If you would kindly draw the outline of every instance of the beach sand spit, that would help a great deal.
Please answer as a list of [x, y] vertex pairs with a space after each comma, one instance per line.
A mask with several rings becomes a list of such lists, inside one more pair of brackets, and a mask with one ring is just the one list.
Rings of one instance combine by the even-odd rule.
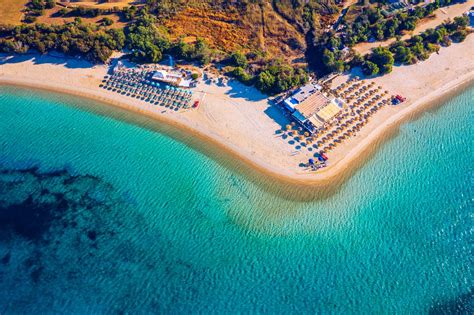
[[[433, 54], [427, 61], [411, 66], [396, 66], [389, 75], [369, 79], [394, 94], [400, 94], [408, 98], [405, 103], [395, 106], [386, 106], [374, 115], [371, 120], [356, 136], [345, 142], [331, 153], [328, 167], [317, 172], [306, 172], [298, 165], [307, 161], [309, 154], [298, 151], [277, 133], [290, 122], [266, 97], [254, 89], [232, 81], [225, 85], [203, 82], [196, 88], [193, 98], [201, 102], [199, 109], [176, 113], [132, 98], [107, 91], [99, 87], [108, 70], [107, 66], [92, 66], [83, 61], [41, 55], [12, 56], [0, 55], [0, 84], [21, 86], [71, 94], [109, 104], [151, 118], [167, 129], [167, 133], [223, 163], [242, 172], [251, 179], [265, 182], [282, 193], [288, 190], [301, 189], [301, 194], [306, 194], [304, 187], [310, 188], [312, 197], [320, 187], [321, 194], [330, 193], [349, 177], [385, 141], [397, 132], [400, 124], [415, 117], [429, 108], [438, 104], [447, 97], [458, 93], [459, 89], [471, 86], [474, 79], [474, 59], [471, 54], [474, 49], [474, 36], [470, 36], [463, 42], [440, 50], [439, 54]], [[336, 84], [348, 79], [348, 75], [336, 78]]]

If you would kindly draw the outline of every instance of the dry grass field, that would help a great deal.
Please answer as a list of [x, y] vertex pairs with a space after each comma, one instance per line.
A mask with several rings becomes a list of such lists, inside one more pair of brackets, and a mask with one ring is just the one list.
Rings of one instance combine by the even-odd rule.
[[[271, 1], [264, 1], [259, 4], [251, 1], [244, 5], [229, 6], [224, 0], [169, 0], [169, 3], [164, 0], [172, 13], [159, 19], [158, 24], [166, 27], [172, 39], [184, 38], [191, 42], [198, 38], [204, 38], [214, 48], [228, 52], [239, 50], [244, 52], [255, 51], [266, 52], [269, 57], [275, 57], [294, 62], [298, 60], [303, 60], [306, 44], [299, 11], [292, 11], [289, 0], [277, 0], [278, 8], [273, 6]], [[139, 6], [144, 4], [139, 0], [118, 0], [100, 3], [93, 0], [75, 2], [59, 1], [56, 7], [45, 11], [44, 15], [37, 17], [37, 23], [58, 24], [73, 21], [73, 17], [63, 17], [56, 14], [63, 7], [83, 7], [104, 9], [114, 7], [124, 7], [132, 4]], [[29, 0], [0, 0], [0, 23], [15, 24], [21, 24], [24, 6]], [[107, 17], [113, 20], [112, 28], [124, 27], [125, 23], [115, 14], [108, 14]], [[99, 23], [105, 16], [90, 18], [81, 18], [86, 23]]]
[[[37, 20], [38, 23], [53, 24], [61, 24], [70, 22], [74, 21], [74, 17], [58, 17], [54, 15], [62, 8], [59, 5], [54, 8], [49, 10], [45, 10], [45, 14], [43, 16], [39, 16]], [[94, 24], [99, 22], [105, 17], [111, 19], [114, 23], [107, 28], [121, 28], [125, 27], [125, 23], [120, 21], [119, 15], [113, 14], [109, 14], [109, 15], [90, 18], [84, 17], [81, 18], [84, 23], [90, 23]]]
[[270, 5], [265, 5], [261, 8], [256, 5], [242, 15], [237, 12], [222, 11], [201, 2], [200, 6], [188, 7], [166, 20], [165, 24], [173, 38], [185, 37], [190, 38], [204, 38], [212, 47], [221, 49], [225, 51], [233, 51], [237, 50], [248, 51], [254, 49], [265, 51], [272, 55], [291, 60], [302, 56], [305, 45], [304, 36], [292, 25], [274, 11]]
[[16, 25], [21, 23], [23, 12], [22, 12], [28, 0], [0, 0], [0, 23], [9, 24], [14, 24]]

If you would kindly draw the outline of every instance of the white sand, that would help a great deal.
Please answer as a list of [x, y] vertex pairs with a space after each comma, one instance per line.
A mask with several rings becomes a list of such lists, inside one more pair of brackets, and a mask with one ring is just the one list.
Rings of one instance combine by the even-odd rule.
[[[148, 104], [144, 102], [101, 89], [99, 85], [107, 70], [105, 66], [90, 67], [86, 62], [45, 56], [27, 56], [5, 57], [0, 63], [0, 83], [33, 87], [73, 94], [94, 99], [148, 116], [173, 126], [185, 135], [202, 141], [202, 145], [212, 144], [220, 152], [228, 153], [254, 169], [285, 182], [314, 185], [328, 185], [345, 177], [358, 165], [366, 159], [367, 153], [375, 149], [384, 137], [415, 112], [423, 108], [460, 85], [474, 80], [474, 60], [471, 53], [474, 47], [474, 36], [469, 36], [464, 43], [455, 44], [448, 48], [442, 48], [439, 55], [433, 54], [429, 60], [413, 66], [395, 67], [393, 73], [372, 80], [392, 92], [404, 95], [408, 100], [403, 105], [386, 107], [379, 111], [357, 136], [348, 140], [330, 154], [330, 163], [328, 167], [315, 173], [304, 171], [299, 165], [311, 156], [310, 152], [291, 155], [295, 148], [277, 135], [276, 131], [285, 126], [288, 122], [279, 109], [269, 104], [266, 98], [255, 90], [231, 81], [227, 87], [203, 83], [198, 86], [193, 98], [202, 100], [199, 109], [178, 113], [166, 111], [161, 107]], [[346, 79], [342, 77], [336, 80]]]

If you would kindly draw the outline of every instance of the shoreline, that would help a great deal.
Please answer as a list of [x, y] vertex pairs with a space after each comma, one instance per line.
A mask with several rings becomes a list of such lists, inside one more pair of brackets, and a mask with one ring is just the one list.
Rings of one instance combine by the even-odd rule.
[[[206, 155], [218, 160], [222, 158], [239, 159], [237, 164], [249, 168], [244, 173], [250, 173], [254, 169], [262, 175], [278, 181], [282, 184], [300, 187], [320, 188], [331, 191], [331, 186], [338, 186], [351, 177], [353, 173], [369, 160], [372, 155], [387, 141], [397, 134], [402, 124], [416, 119], [426, 111], [439, 106], [472, 86], [474, 81], [472, 74], [468, 74], [440, 90], [436, 90], [401, 111], [386, 122], [375, 129], [346, 156], [335, 164], [316, 173], [292, 176], [285, 173], [280, 173], [253, 160], [246, 155], [219, 141], [202, 133], [201, 131], [185, 125], [162, 115], [150, 115], [150, 113], [144, 113], [137, 108], [128, 105], [93, 93], [87, 94], [71, 89], [60, 88], [52, 84], [45, 84], [32, 81], [0, 77], [0, 85], [23, 88], [28, 88], [68, 95], [95, 101], [107, 106], [111, 105], [132, 113], [140, 115], [145, 114], [146, 117], [165, 124], [165, 127], [172, 128], [171, 132], [164, 132], [169, 136], [192, 145], [193, 149], [197, 149]], [[208, 148], [204, 151], [192, 143], [196, 141], [186, 141], [179, 133], [191, 131], [198, 137], [198, 141], [212, 144], [216, 148]], [[217, 149], [223, 149], [228, 157], [215, 155]], [[233, 168], [241, 169], [242, 168], [235, 165]]]
[[[430, 108], [435, 107], [464, 90], [472, 86], [474, 81], [474, 72], [468, 67], [467, 71], [428, 93], [417, 99], [409, 100], [406, 105], [374, 128], [364, 137], [348, 141], [357, 143], [341, 158], [337, 159], [326, 168], [314, 173], [304, 173], [293, 171], [283, 167], [277, 168], [263, 159], [247, 148], [242, 148], [210, 129], [210, 127], [193, 120], [194, 116], [181, 117], [179, 113], [174, 116], [141, 108], [137, 101], [96, 88], [90, 88], [78, 85], [74, 88], [50, 81], [40, 81], [18, 75], [18, 70], [12, 74], [0, 73], [0, 85], [22, 87], [50, 91], [61, 94], [71, 95], [102, 103], [107, 109], [118, 108], [152, 120], [159, 131], [201, 152], [219, 163], [238, 171], [255, 182], [263, 183], [266, 188], [280, 194], [294, 197], [294, 190], [299, 191], [298, 195], [305, 199], [311, 199], [331, 195], [343, 183], [353, 175], [355, 171], [365, 164], [381, 145], [390, 139], [396, 134], [403, 123], [414, 119]], [[398, 67], [393, 70], [403, 72], [403, 67]], [[68, 72], [73, 71], [65, 68], [60, 71]], [[288, 190], [292, 190], [291, 194], [287, 194]]]

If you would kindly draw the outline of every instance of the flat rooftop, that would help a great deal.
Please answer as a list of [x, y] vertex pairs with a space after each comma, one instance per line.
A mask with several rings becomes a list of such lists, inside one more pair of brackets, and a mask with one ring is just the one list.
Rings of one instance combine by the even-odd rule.
[[296, 106], [295, 105], [295, 109], [299, 111], [305, 118], [308, 118], [318, 111], [318, 110], [327, 105], [330, 103], [330, 100], [320, 92], [315, 92], [309, 96], [301, 103]]
[[340, 114], [341, 109], [338, 105], [333, 102], [329, 102], [328, 104], [321, 108], [316, 113], [316, 115], [324, 121], [328, 121], [338, 114], [339, 112]]

